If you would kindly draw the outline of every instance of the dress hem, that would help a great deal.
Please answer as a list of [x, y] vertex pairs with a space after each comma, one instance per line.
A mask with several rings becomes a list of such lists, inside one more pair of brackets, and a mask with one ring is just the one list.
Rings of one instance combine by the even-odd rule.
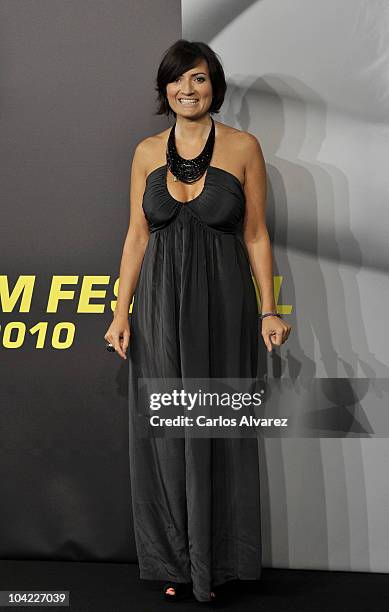
[[[140, 571], [139, 577], [141, 580], [160, 581], [168, 581], [170, 580], [176, 582], [187, 583], [192, 582], [192, 577], [177, 576], [157, 573]], [[233, 580], [260, 580], [262, 575], [262, 569], [257, 574], [253, 575], [252, 573], [239, 572], [232, 575], [228, 573], [228, 577], [218, 578], [211, 582], [215, 586], [219, 586]]]

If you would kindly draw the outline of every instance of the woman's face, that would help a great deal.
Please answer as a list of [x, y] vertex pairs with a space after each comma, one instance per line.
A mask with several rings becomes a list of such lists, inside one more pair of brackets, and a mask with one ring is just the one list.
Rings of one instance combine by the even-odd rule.
[[185, 72], [174, 81], [169, 83], [166, 88], [166, 92], [169, 104], [171, 108], [176, 114], [190, 118], [198, 118], [208, 111], [212, 102], [212, 86], [206, 60], [202, 59], [195, 67]]

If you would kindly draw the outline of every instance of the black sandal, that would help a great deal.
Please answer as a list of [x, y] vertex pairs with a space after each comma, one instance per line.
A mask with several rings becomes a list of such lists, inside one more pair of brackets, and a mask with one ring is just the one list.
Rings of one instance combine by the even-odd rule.
[[[190, 597], [192, 594], [192, 583], [166, 582], [163, 586], [163, 591], [165, 599], [172, 601], [176, 601], [184, 599]], [[174, 589], [175, 593], [171, 594], [167, 593], [169, 588]]]
[[[212, 605], [219, 601], [218, 598], [217, 594], [214, 587], [210, 593], [210, 599], [206, 600], [201, 600], [199, 603], [202, 605]], [[213, 595], [211, 595], [211, 593], [212, 591]]]

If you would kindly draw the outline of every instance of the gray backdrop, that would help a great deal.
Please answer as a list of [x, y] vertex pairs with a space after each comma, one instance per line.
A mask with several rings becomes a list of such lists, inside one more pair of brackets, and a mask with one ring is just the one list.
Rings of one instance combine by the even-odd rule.
[[268, 209], [269, 229], [274, 242], [275, 274], [282, 279], [278, 305], [294, 328], [287, 343], [271, 358], [264, 352], [261, 366], [267, 373], [272, 394], [268, 411], [307, 411], [312, 436], [305, 439], [266, 439], [262, 450], [261, 475], [265, 566], [389, 572], [389, 466], [388, 381], [389, 359], [386, 308], [389, 298], [387, 237], [389, 176], [387, 171], [389, 104], [389, 5], [383, 0], [310, 1], [254, 0], [182, 0], [184, 37], [204, 40], [221, 55], [228, 80], [228, 92], [221, 119], [227, 123], [255, 134], [260, 139], [267, 165], [269, 186]]
[[[1, 54], [1, 258], [0, 281], [1, 298], [0, 523], [0, 559], [136, 560], [132, 528], [131, 502], [128, 470], [127, 363], [104, 350], [104, 334], [112, 318], [111, 301], [115, 299], [114, 287], [119, 271], [120, 256], [129, 221], [129, 177], [131, 158], [137, 141], [168, 126], [166, 119], [154, 117], [155, 103], [154, 79], [163, 51], [182, 34], [179, 0], [106, 1], [58, 0], [6, 0], [0, 2]], [[67, 276], [61, 290], [72, 292], [53, 312], [47, 312], [52, 276]], [[52, 348], [55, 326], [63, 321], [75, 326], [75, 336], [69, 348]], [[19, 297], [13, 305], [5, 298], [23, 275], [27, 284], [35, 281], [30, 302]], [[79, 303], [91, 276], [98, 294]], [[48, 326], [46, 333], [30, 331], [39, 324]], [[63, 331], [58, 346], [67, 339]]]

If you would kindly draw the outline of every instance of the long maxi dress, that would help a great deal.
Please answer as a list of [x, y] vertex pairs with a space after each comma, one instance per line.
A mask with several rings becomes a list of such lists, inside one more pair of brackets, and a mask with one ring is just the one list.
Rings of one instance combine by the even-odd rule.
[[167, 164], [152, 171], [147, 177], [142, 206], [149, 226], [150, 235], [135, 290], [130, 324], [131, 334], [129, 346], [129, 449], [134, 531], [141, 579], [193, 582], [193, 594], [198, 601], [209, 601], [211, 588], [232, 579], [259, 579], [261, 574], [261, 543], [258, 442], [256, 438], [190, 438], [142, 437], [137, 429], [138, 378], [256, 377], [259, 345], [258, 303], [245, 244], [242, 238], [242, 225], [245, 208], [245, 195], [239, 179], [230, 172], [215, 166], [208, 166], [203, 190], [200, 195], [186, 203], [179, 202], [171, 195], [167, 186]]

